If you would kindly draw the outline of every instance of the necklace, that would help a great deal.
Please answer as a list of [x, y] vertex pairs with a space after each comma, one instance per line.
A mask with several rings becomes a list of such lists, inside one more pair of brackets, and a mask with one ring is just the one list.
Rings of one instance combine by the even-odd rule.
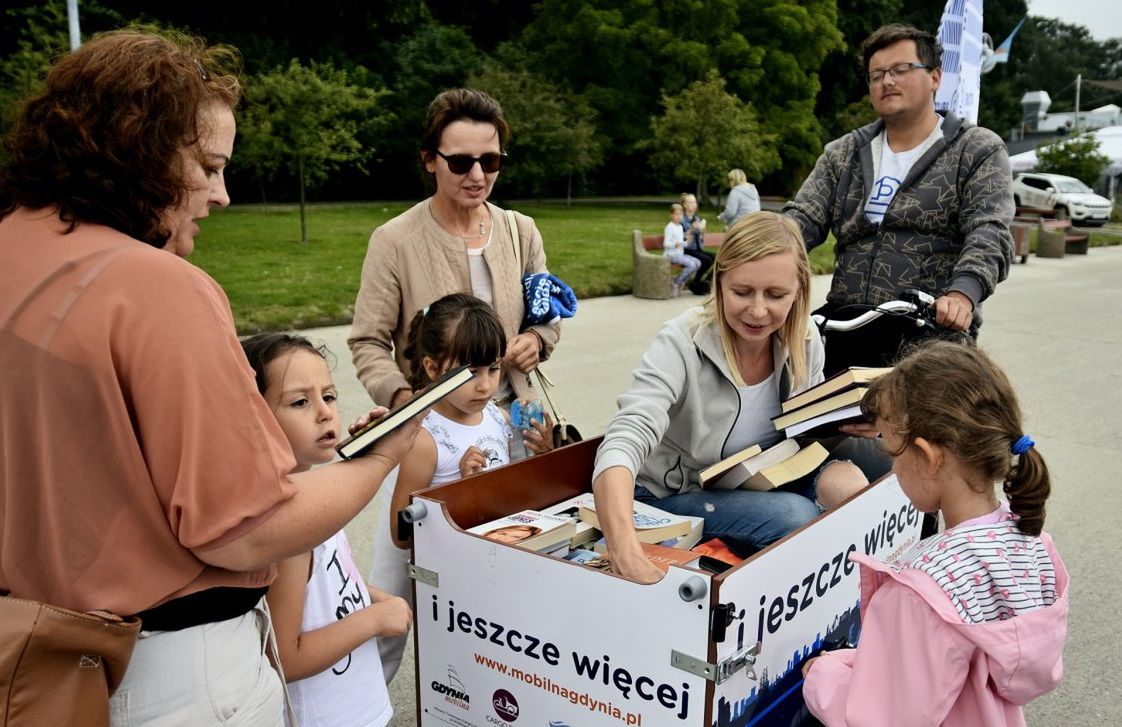
[[486, 220], [481, 220], [478, 225], [478, 232], [474, 233], [462, 234], [454, 230], [453, 225], [442, 222], [433, 215], [445, 230], [465, 242], [480, 239], [484, 237], [486, 232]]

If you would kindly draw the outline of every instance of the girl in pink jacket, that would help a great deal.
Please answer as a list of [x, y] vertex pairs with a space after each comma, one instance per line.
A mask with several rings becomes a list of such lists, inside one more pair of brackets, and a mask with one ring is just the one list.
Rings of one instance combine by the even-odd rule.
[[[894, 458], [893, 470], [907, 496], [921, 512], [942, 511], [947, 529], [916, 544], [890, 564], [854, 554], [861, 567], [862, 632], [858, 648], [830, 652], [805, 663], [803, 693], [809, 711], [827, 725], [929, 725], [984, 726], [1025, 725], [1022, 706], [1059, 685], [1068, 609], [1068, 575], [1050, 537], [1042, 531], [1050, 482], [1048, 471], [1032, 440], [1022, 432], [1019, 405], [1006, 375], [978, 349], [942, 342], [919, 349], [871, 386], [862, 403]], [[1007, 502], [999, 502], [994, 485], [1000, 481]]]

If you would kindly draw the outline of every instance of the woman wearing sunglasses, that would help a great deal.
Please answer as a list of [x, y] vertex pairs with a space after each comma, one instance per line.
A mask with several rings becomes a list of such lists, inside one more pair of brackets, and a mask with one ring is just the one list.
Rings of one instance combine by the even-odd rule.
[[519, 270], [505, 212], [487, 201], [504, 161], [510, 130], [497, 101], [481, 90], [457, 89], [441, 93], [430, 104], [420, 148], [420, 159], [433, 195], [376, 229], [369, 240], [349, 343], [358, 375], [374, 401], [389, 406], [401, 403], [412, 393], [406, 378], [410, 367], [403, 353], [408, 325], [414, 314], [435, 300], [452, 293], [469, 292], [491, 304], [499, 316], [508, 337], [505, 375], [497, 398], [510, 400], [514, 395], [534, 398], [525, 375], [548, 357], [560, 334], [557, 326], [541, 325], [520, 329], [524, 311], [523, 274], [546, 271], [545, 255], [540, 234], [531, 218], [515, 213], [524, 269]]
[[[429, 106], [419, 157], [433, 195], [373, 231], [365, 258], [349, 344], [358, 376], [374, 401], [391, 407], [411, 396], [405, 347], [409, 324], [414, 315], [436, 300], [453, 293], [469, 292], [489, 303], [497, 313], [508, 339], [502, 380], [495, 398], [508, 403], [514, 398], [537, 398], [526, 375], [550, 354], [561, 332], [556, 324], [521, 327], [524, 314], [523, 275], [547, 270], [541, 235], [531, 218], [515, 213], [523, 269], [518, 264], [505, 211], [487, 201], [505, 159], [511, 130], [497, 101], [483, 91], [456, 88], [439, 94]], [[387, 518], [379, 518], [375, 540], [374, 586], [391, 593], [403, 593], [407, 585], [400, 563], [384, 556], [393, 550]], [[393, 679], [404, 647], [404, 639], [379, 640], [386, 680]], [[379, 497], [387, 513], [393, 487], [382, 486]]]

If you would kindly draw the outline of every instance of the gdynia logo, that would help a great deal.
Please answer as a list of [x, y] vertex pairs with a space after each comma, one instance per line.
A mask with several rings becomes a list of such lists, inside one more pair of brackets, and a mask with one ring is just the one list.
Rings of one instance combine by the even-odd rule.
[[445, 701], [466, 709], [470, 707], [470, 695], [466, 692], [466, 688], [457, 673], [453, 666], [449, 663], [447, 671], [447, 683], [443, 683], [433, 680], [430, 686], [433, 691], [444, 696]]

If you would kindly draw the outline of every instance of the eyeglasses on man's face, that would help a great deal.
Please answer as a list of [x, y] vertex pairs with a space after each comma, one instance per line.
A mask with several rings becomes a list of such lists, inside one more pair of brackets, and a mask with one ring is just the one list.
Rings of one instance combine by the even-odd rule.
[[506, 154], [502, 152], [489, 152], [477, 157], [466, 154], [446, 154], [436, 149], [435, 154], [445, 160], [451, 173], [460, 175], [470, 173], [477, 161], [484, 173], [494, 173], [499, 171], [502, 165], [502, 161]]
[[882, 83], [886, 75], [890, 75], [893, 79], [897, 79], [905, 77], [917, 69], [929, 69], [932, 67], [922, 63], [906, 62], [894, 65], [884, 70], [878, 70], [870, 72], [867, 77], [867, 83], [871, 87]]

